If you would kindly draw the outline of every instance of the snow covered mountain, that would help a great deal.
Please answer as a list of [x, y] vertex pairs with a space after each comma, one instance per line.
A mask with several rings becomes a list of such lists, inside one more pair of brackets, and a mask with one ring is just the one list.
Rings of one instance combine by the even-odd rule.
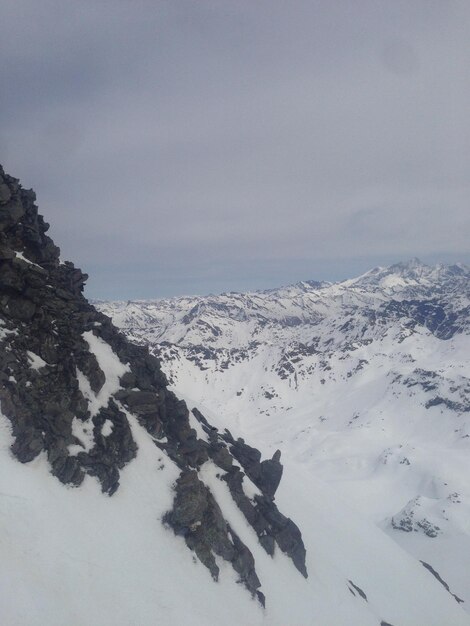
[[[165, 344], [164, 351], [176, 351], [173, 380], [186, 385], [183, 396], [204, 396], [211, 385], [213, 402], [207, 412], [202, 405], [192, 410], [169, 389], [158, 360], [143, 346], [133, 344], [82, 296], [86, 276], [70, 262], [60, 262], [59, 250], [46, 234], [48, 226], [37, 212], [34, 192], [25, 190], [0, 167], [0, 624], [8, 626], [137, 626], [163, 625], [294, 626], [433, 626], [470, 624], [457, 589], [429, 562], [425, 567], [398, 545], [312, 468], [295, 446], [313, 447], [313, 431], [294, 437], [302, 418], [299, 412], [291, 428], [286, 427], [291, 415], [265, 386], [257, 392], [255, 379], [233, 381], [235, 403], [229, 399], [227, 374], [260, 359], [263, 353], [250, 347], [253, 340], [247, 335], [247, 356], [242, 344], [218, 363], [198, 348], [186, 358], [182, 346]], [[306, 376], [295, 383], [287, 368], [269, 374], [295, 395]], [[239, 437], [250, 429], [259, 436], [264, 455]], [[260, 325], [267, 336], [269, 323], [256, 316], [242, 316], [234, 323]], [[302, 325], [289, 316], [278, 327], [299, 330]], [[198, 314], [194, 312], [180, 323], [197, 329]], [[266, 347], [265, 359], [279, 350], [274, 339]], [[237, 418], [224, 423], [223, 414], [236, 411]], [[226, 328], [236, 328], [225, 311]], [[307, 293], [314, 285], [298, 287]], [[234, 365], [224, 363], [235, 354]], [[212, 351], [227, 349], [213, 344]]]
[[[279, 447], [287, 467], [324, 482], [366, 521], [372, 523], [448, 584], [466, 608], [470, 606], [470, 313], [470, 270], [461, 264], [429, 266], [415, 259], [386, 268], [376, 268], [357, 278], [333, 284], [308, 281], [271, 291], [151, 301], [103, 303], [97, 305], [134, 341], [148, 344], [153, 354], [159, 356], [173, 388], [199, 406], [217, 424], [225, 424], [257, 444], [267, 456]], [[316, 497], [308, 481], [305, 488], [310, 498]]]

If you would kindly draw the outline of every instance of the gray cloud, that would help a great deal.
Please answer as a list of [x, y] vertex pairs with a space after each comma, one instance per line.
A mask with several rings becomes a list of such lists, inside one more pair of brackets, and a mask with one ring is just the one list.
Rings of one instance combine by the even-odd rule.
[[469, 260], [470, 80], [470, 6], [465, 0], [331, 1], [138, 1], [7, 0], [3, 3], [0, 45], [0, 158], [6, 169], [36, 189], [41, 207], [64, 254], [92, 274], [88, 291], [94, 297], [148, 297], [168, 294], [261, 287], [304, 278], [342, 278], [375, 265], [417, 255], [426, 260]]

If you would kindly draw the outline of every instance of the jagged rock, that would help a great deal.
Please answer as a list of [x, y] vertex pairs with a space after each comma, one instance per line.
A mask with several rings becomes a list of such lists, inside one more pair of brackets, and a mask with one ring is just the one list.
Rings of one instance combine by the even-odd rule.
[[18, 433], [12, 446], [12, 452], [23, 464], [31, 461], [43, 450], [44, 444], [43, 438], [38, 430], [30, 428], [25, 428], [20, 432]]
[[175, 534], [184, 536], [187, 545], [196, 552], [197, 556], [209, 569], [214, 579], [218, 579], [219, 569], [215, 561], [214, 554], [218, 555], [230, 562], [239, 575], [241, 580], [254, 596], [261, 585], [254, 568], [254, 560], [252, 554], [226, 522], [217, 503], [209, 490], [199, 479], [194, 469], [182, 473], [176, 484], [175, 490], [176, 494], [172, 510], [165, 515], [164, 522], [172, 527]]
[[121, 396], [124, 403], [134, 412], [138, 415], [145, 415], [154, 413], [158, 414], [158, 397], [154, 392], [148, 391], [143, 391], [133, 390], [129, 392], [124, 392]]
[[[101, 482], [103, 492], [112, 495], [117, 489], [119, 485], [119, 469], [121, 469], [137, 455], [137, 445], [134, 441], [130, 427], [125, 415], [118, 408], [114, 402], [110, 401], [108, 407], [100, 409], [99, 413], [93, 418], [94, 429], [93, 430], [95, 445], [88, 453], [80, 452], [77, 457], [82, 467], [86, 469], [90, 474], [99, 478]], [[102, 427], [106, 420], [110, 420], [112, 427], [111, 433], [105, 438], [102, 433]]]
[[89, 382], [92, 390], [97, 393], [101, 390], [106, 380], [105, 373], [102, 371], [94, 354], [83, 348], [83, 350], [76, 354], [75, 361], [76, 359], [77, 368], [85, 375]]
[[[202, 413], [196, 409], [192, 409], [193, 414], [209, 435], [211, 443], [208, 448], [209, 455], [214, 462], [226, 472], [221, 478], [227, 483], [232, 497], [243, 514], [256, 533], [261, 545], [269, 555], [273, 556], [275, 549], [275, 544], [292, 559], [293, 563], [304, 576], [308, 576], [305, 563], [306, 551], [302, 539], [300, 531], [293, 521], [281, 514], [274, 503], [274, 492], [279, 483], [282, 472], [282, 466], [280, 462], [280, 450], [275, 451], [272, 459], [260, 462], [261, 455], [258, 450], [249, 446], [241, 439], [235, 441], [230, 431], [226, 429], [224, 434], [219, 434], [216, 428], [212, 427]], [[238, 466], [224, 462], [225, 454], [223, 450], [228, 454], [225, 444], [220, 442], [229, 442], [232, 453], [246, 471], [248, 477], [262, 490], [263, 496], [255, 496], [253, 502], [245, 493], [243, 487], [243, 474]]]
[[257, 590], [261, 585], [255, 570], [255, 564], [253, 556], [249, 549], [244, 544], [229, 525], [227, 525], [228, 532], [233, 544], [235, 552], [235, 556], [232, 560], [233, 567], [240, 576], [240, 580], [253, 594], [257, 596], [263, 606], [265, 606], [265, 599], [263, 594]]
[[[11, 262], [4, 262], [0, 264], [0, 288], [5, 289], [22, 292], [25, 286], [25, 276], [15, 268]], [[8, 252], [6, 251], [3, 253], [4, 257], [11, 254], [14, 259], [14, 252]]]
[[14, 294], [6, 294], [1, 296], [0, 297], [0, 312], [4, 313], [10, 319], [21, 321], [27, 321], [31, 320], [36, 312], [37, 307], [32, 301], [22, 296]]
[[233, 455], [240, 463], [249, 477], [261, 490], [266, 496], [273, 497], [279, 485], [282, 475], [282, 466], [280, 462], [280, 450], [275, 451], [272, 460], [265, 460], [261, 462], [261, 453], [256, 449], [246, 444], [242, 438], [235, 441], [227, 429], [223, 438], [230, 443], [230, 450]]
[[439, 573], [429, 564], [421, 560], [420, 559], [421, 564], [437, 579], [450, 595], [452, 595], [459, 604], [465, 602], [463, 600], [451, 591], [449, 586], [447, 582], [443, 580]]
[[16, 197], [12, 197], [5, 203], [0, 206], [0, 230], [4, 230], [18, 222], [20, 218], [24, 215], [25, 211], [23, 206], [20, 200]]
[[227, 483], [233, 498], [239, 508], [249, 523], [254, 529], [258, 536], [259, 541], [261, 545], [270, 556], [274, 556], [275, 544], [274, 536], [270, 534], [271, 529], [270, 525], [260, 511], [256, 504], [253, 503], [244, 492], [242, 484], [243, 478], [243, 474], [236, 465], [227, 473], [222, 477]]
[[271, 459], [267, 459], [261, 462], [260, 467], [260, 476], [259, 481], [260, 487], [265, 494], [273, 497], [278, 487], [282, 477], [283, 467], [280, 461], [281, 451], [277, 450]]
[[271, 531], [275, 539], [281, 550], [291, 557], [294, 564], [304, 577], [308, 576], [305, 563], [306, 551], [302, 539], [300, 530], [290, 518], [287, 518], [281, 513], [270, 499], [263, 497], [255, 496], [255, 500], [258, 505], [259, 509], [271, 526]]
[[216, 443], [212, 443], [209, 447], [209, 454], [212, 459], [219, 467], [227, 472], [231, 470], [233, 463], [233, 459], [225, 446]]
[[9, 188], [5, 183], [1, 182], [0, 183], [0, 205], [4, 205], [5, 204], [10, 200], [11, 196], [11, 192]]
[[135, 387], [137, 381], [136, 378], [135, 374], [133, 372], [127, 371], [120, 379], [120, 383], [123, 388], [131, 388]]
[[[221, 469], [221, 479], [226, 482], [234, 500], [256, 532], [262, 546], [272, 556], [276, 542], [294, 561], [302, 573], [302, 556], [305, 552], [297, 526], [278, 512], [273, 500], [282, 472], [278, 451], [271, 460], [262, 461], [260, 452], [228, 434], [222, 435], [195, 409], [193, 413], [208, 436], [208, 442], [198, 439], [196, 431], [190, 426], [187, 405], [166, 388], [168, 383], [157, 358], [149, 354], [148, 348], [132, 344], [112, 324], [110, 318], [97, 311], [83, 296], [83, 286], [87, 276], [70, 262], [60, 263], [60, 250], [46, 234], [49, 226], [37, 212], [34, 191], [22, 189], [17, 180], [6, 175], [0, 165], [0, 370], [0, 398], [2, 413], [11, 421], [13, 438], [12, 452], [20, 462], [28, 463], [44, 451], [52, 474], [65, 484], [79, 486], [87, 474], [99, 479], [103, 492], [111, 496], [119, 487], [120, 471], [139, 454], [127, 413], [134, 416], [159, 448], [180, 468], [181, 474], [176, 483], [173, 507], [164, 520], [181, 536], [217, 579], [219, 572], [215, 559], [216, 554], [231, 563], [245, 587], [264, 604], [253, 556], [224, 518], [215, 498], [198, 474], [199, 468], [210, 459]], [[120, 378], [120, 388], [108, 393], [107, 375], [83, 334], [91, 332], [110, 349], [126, 371]], [[264, 495], [260, 501], [252, 501], [243, 491], [243, 473], [234, 462], [234, 457]], [[83, 440], [76, 434], [82, 430], [87, 433]]]

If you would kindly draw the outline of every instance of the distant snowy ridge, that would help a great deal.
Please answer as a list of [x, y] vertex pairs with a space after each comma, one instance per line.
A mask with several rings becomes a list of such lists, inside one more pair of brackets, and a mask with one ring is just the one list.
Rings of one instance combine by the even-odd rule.
[[283, 288], [245, 294], [229, 293], [218, 296], [175, 298], [167, 300], [97, 304], [133, 340], [149, 344], [153, 353], [161, 358], [163, 368], [173, 386], [211, 414], [216, 422], [227, 423], [270, 455], [279, 447], [286, 462], [326, 481], [363, 514], [418, 559], [433, 567], [468, 608], [470, 604], [470, 577], [467, 566], [470, 554], [470, 269], [462, 264], [428, 266], [415, 259], [385, 268], [375, 268], [357, 278], [333, 284], [307, 281]]
[[[333, 284], [314, 281], [306, 281], [282, 288], [250, 293], [225, 293], [218, 296], [198, 296], [156, 300], [117, 302], [95, 302], [102, 311], [111, 314], [117, 325], [138, 337], [141, 330], [153, 341], [161, 340], [183, 345], [195, 345], [198, 339], [216, 347], [225, 347], [229, 338], [232, 347], [249, 344], [250, 334], [223, 334], [233, 329], [236, 322], [244, 322], [245, 326], [237, 325], [237, 330], [244, 328], [253, 332], [253, 338], [263, 337], [263, 328], [267, 337], [272, 329], [282, 328], [288, 340], [304, 336], [301, 332], [327, 318], [337, 317], [345, 318], [356, 313], [378, 327], [388, 320], [407, 321], [412, 324], [423, 324], [440, 337], [445, 338], [469, 328], [468, 314], [470, 303], [469, 268], [461, 264], [428, 266], [414, 260], [385, 268], [376, 268], [356, 278]], [[304, 337], [310, 339], [308, 330]]]

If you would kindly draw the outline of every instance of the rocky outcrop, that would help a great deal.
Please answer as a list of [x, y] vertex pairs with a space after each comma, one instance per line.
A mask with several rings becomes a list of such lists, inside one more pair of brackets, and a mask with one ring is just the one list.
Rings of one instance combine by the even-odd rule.
[[[174, 530], [217, 579], [219, 572], [215, 557], [219, 556], [231, 563], [245, 587], [264, 604], [253, 556], [226, 520], [213, 494], [198, 472], [205, 463], [213, 463], [221, 470], [219, 477], [256, 533], [263, 548], [272, 556], [276, 545], [291, 558], [301, 573], [306, 576], [305, 551], [300, 532], [294, 522], [280, 513], [274, 503], [274, 496], [282, 475], [279, 451], [270, 459], [262, 461], [260, 452], [228, 433], [219, 434], [196, 409], [194, 413], [208, 437], [201, 439], [190, 425], [188, 407], [169, 390], [159, 362], [145, 347], [132, 344], [112, 324], [110, 318], [97, 311], [82, 294], [87, 276], [69, 262], [61, 262], [58, 248], [47, 235], [48, 225], [38, 213], [33, 192], [24, 189], [0, 167], [0, 398], [2, 413], [10, 420], [14, 439], [11, 451], [21, 463], [28, 463], [42, 453], [47, 459], [52, 473], [64, 484], [79, 486], [87, 475], [98, 478], [104, 493], [111, 496], [119, 487], [120, 472], [139, 454], [129, 419], [135, 418], [158, 448], [180, 468], [172, 509], [165, 516], [163, 522]], [[257, 495], [249, 496], [244, 489], [244, 474], [260, 489]], [[115, 370], [121, 370], [120, 376], [110, 373], [103, 364], [110, 358], [115, 359]]]
[[[193, 413], [207, 434], [209, 441], [208, 454], [217, 466], [226, 472], [220, 476], [227, 484], [233, 499], [257, 535], [261, 545], [272, 557], [276, 545], [293, 560], [294, 564], [304, 577], [308, 576], [305, 564], [306, 551], [300, 531], [294, 522], [280, 513], [274, 502], [274, 494], [279, 484], [282, 473], [282, 466], [279, 461], [281, 452], [277, 450], [272, 459], [261, 461], [261, 453], [256, 449], [249, 446], [240, 437], [236, 442], [227, 428], [222, 435], [207, 420], [198, 409], [193, 409]], [[244, 473], [261, 491], [252, 498], [248, 497], [243, 487]], [[240, 466], [234, 464], [233, 457], [239, 462]]]
[[198, 477], [197, 472], [193, 470], [184, 470], [178, 480], [175, 488], [176, 494], [173, 509], [164, 517], [164, 522], [170, 525], [176, 534], [184, 536], [186, 543], [197, 555], [200, 560], [209, 569], [214, 580], [218, 581], [219, 569], [215, 560], [214, 554], [218, 555], [230, 562], [235, 570], [240, 575], [240, 580], [252, 594], [257, 596], [264, 606], [265, 601], [264, 596], [258, 589], [261, 585], [255, 570], [255, 565], [253, 556], [224, 518], [218, 504], [208, 488]]
[[267, 497], [273, 497], [278, 487], [281, 480], [283, 468], [280, 462], [281, 451], [277, 450], [271, 459], [261, 461], [261, 453], [257, 449], [247, 445], [243, 439], [239, 438], [235, 441], [230, 432], [226, 430], [223, 439], [230, 444], [230, 451], [235, 458], [240, 462], [249, 477], [263, 492]]

